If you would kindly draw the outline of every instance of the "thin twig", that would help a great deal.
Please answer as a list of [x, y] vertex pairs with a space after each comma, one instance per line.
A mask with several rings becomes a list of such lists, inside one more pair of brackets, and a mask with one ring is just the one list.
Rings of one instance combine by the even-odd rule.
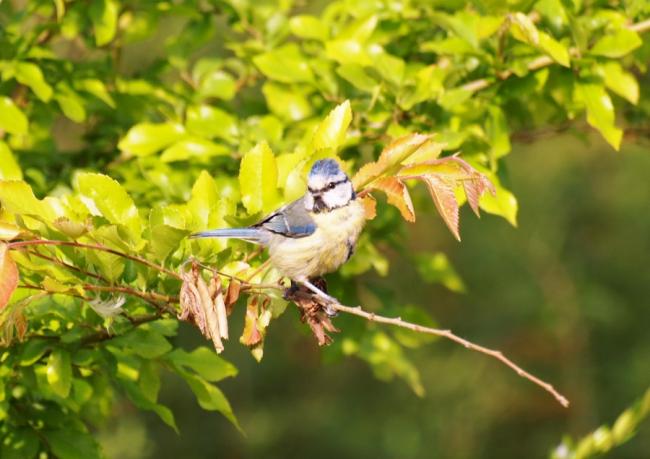
[[[492, 78], [482, 78], [463, 84], [460, 88], [470, 92], [476, 92], [487, 88], [499, 81], [503, 81], [513, 76], [514, 72], [509, 70], [497, 74], [496, 79]], [[529, 63], [527, 67], [529, 71], [534, 71], [552, 65], [555, 61], [550, 57], [545, 55], [543, 56], [539, 56]], [[650, 19], [646, 19], [646, 20], [633, 24], [627, 26], [627, 29], [641, 34], [650, 30]], [[573, 57], [579, 56], [579, 50], [574, 47], [569, 49], [569, 54]]]
[[34, 239], [36, 240], [31, 240], [11, 242], [7, 244], [9, 249], [14, 249], [27, 246], [43, 245], [67, 246], [95, 250], [99, 250], [137, 262], [164, 273], [170, 276], [180, 280], [180, 276], [176, 273], [164, 267], [139, 256], [127, 254], [100, 244], [88, 244], [71, 241], [52, 240]]
[[550, 384], [540, 379], [521, 368], [500, 351], [487, 348], [473, 343], [452, 333], [451, 330], [437, 329], [424, 326], [404, 321], [400, 318], [391, 318], [382, 316], [363, 310], [360, 306], [354, 307], [346, 306], [338, 304], [331, 304], [331, 307], [339, 311], [362, 317], [371, 322], [389, 324], [421, 333], [444, 337], [462, 345], [467, 348], [477, 351], [495, 358], [499, 360], [512, 369], [520, 376], [531, 381], [553, 395], [560, 404], [565, 407], [569, 407], [569, 401]]
[[103, 276], [92, 273], [88, 271], [82, 269], [78, 267], [67, 263], [55, 257], [52, 257], [42, 254], [35, 250], [27, 250], [28, 253], [35, 256], [52, 262], [58, 264], [71, 270], [94, 278], [104, 282], [108, 282]]

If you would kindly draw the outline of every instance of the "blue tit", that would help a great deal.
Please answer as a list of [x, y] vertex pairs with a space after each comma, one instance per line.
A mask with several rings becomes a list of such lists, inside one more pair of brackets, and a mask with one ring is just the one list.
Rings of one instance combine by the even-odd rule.
[[342, 171], [338, 163], [332, 159], [323, 159], [314, 163], [308, 176], [306, 193], [299, 199], [279, 209], [256, 224], [246, 228], [233, 228], [210, 230], [193, 234], [191, 238], [236, 238], [259, 244], [268, 248], [271, 263], [281, 274], [306, 287], [327, 302], [338, 303], [338, 301], [320, 290], [309, 280], [336, 270], [351, 257], [365, 221], [364, 207], [357, 198], [349, 177]]

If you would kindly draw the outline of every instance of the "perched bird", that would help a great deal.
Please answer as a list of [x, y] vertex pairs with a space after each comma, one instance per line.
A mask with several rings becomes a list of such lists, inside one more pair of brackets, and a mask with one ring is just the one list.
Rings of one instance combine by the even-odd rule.
[[[308, 188], [303, 197], [279, 209], [256, 224], [246, 228], [230, 228], [210, 230], [193, 234], [190, 238], [236, 238], [259, 244], [268, 248], [271, 263], [283, 275], [295, 282], [303, 285], [328, 303], [339, 303], [336, 299], [328, 295], [313, 284], [313, 280], [327, 273], [335, 271], [350, 258], [365, 221], [364, 208], [358, 200], [349, 177], [342, 171], [338, 163], [332, 159], [325, 159], [314, 162], [308, 176]], [[330, 314], [333, 309], [326, 308]]]

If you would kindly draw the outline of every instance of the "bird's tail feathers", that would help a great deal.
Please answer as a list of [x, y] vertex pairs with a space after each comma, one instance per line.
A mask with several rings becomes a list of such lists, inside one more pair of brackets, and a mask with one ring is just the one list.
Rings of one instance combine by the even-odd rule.
[[225, 228], [223, 229], [218, 229], [205, 231], [192, 234], [188, 237], [193, 238], [233, 238], [247, 240], [247, 241], [260, 243], [263, 242], [263, 235], [258, 228]]

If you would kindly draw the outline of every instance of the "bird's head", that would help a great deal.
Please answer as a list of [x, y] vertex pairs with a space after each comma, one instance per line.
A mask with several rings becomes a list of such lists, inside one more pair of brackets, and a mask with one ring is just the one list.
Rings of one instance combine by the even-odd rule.
[[349, 178], [341, 169], [338, 163], [332, 159], [323, 159], [315, 162], [310, 171], [308, 178], [308, 190], [305, 196], [305, 206], [308, 211], [316, 213], [327, 212], [348, 205], [356, 196], [351, 182]]

